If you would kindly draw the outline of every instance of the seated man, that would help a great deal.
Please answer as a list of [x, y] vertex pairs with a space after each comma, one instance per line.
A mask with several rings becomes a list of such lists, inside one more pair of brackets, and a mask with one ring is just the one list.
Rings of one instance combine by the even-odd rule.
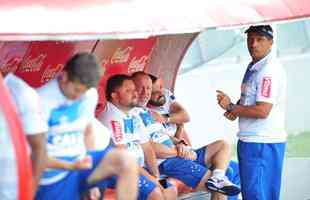
[[124, 200], [130, 199], [132, 200], [136, 199], [138, 178], [137, 166], [134, 159], [130, 154], [123, 150], [112, 150], [108, 146], [102, 151], [87, 152], [87, 147], [90, 149], [93, 143], [90, 139], [92, 138], [91, 123], [94, 118], [94, 112], [97, 101], [98, 95], [96, 91], [93, 87], [97, 86], [100, 76], [100, 67], [92, 54], [84, 53], [76, 55], [68, 61], [62, 74], [55, 79], [49, 82], [37, 90], [43, 107], [43, 114], [48, 124], [47, 141], [48, 163], [48, 168], [44, 171], [36, 197], [37, 200], [59, 200], [80, 199], [81, 193], [93, 187], [105, 187], [108, 185], [115, 185], [115, 179], [113, 175], [117, 176], [117, 199]]
[[[162, 188], [159, 182], [159, 173], [154, 152], [150, 143], [149, 138], [143, 128], [144, 128], [141, 120], [130, 113], [131, 111], [137, 103], [137, 96], [134, 83], [128, 75], [116, 75], [108, 78], [106, 89], [106, 95], [107, 103], [105, 111], [100, 115], [99, 120], [112, 131], [113, 144], [119, 148], [127, 148], [132, 154], [136, 156], [136, 159], [140, 166], [140, 175], [141, 173], [139, 184], [139, 199], [157, 200], [166, 199], [176, 199], [176, 191], [174, 187]], [[145, 162], [148, 168], [148, 172], [144, 167]]]
[[[143, 120], [145, 126], [149, 128], [149, 132], [154, 143], [154, 147], [158, 157], [166, 160], [160, 160], [159, 170], [164, 174], [179, 179], [187, 185], [193, 188], [197, 188], [197, 183], [201, 182], [208, 187], [208, 189], [228, 195], [237, 195], [240, 191], [239, 187], [231, 183], [224, 174], [226, 169], [227, 164], [220, 162], [225, 162], [225, 160], [215, 160], [215, 166], [217, 171], [213, 172], [212, 177], [207, 180], [203, 179], [208, 170], [208, 166], [212, 165], [211, 159], [209, 159], [208, 147], [204, 147], [195, 151], [192, 150], [185, 145], [182, 140], [179, 139], [169, 133], [169, 128], [160, 123], [155, 122], [148, 109], [145, 108], [146, 104], [150, 100], [152, 91], [152, 82], [150, 77], [145, 72], [138, 72], [132, 75], [138, 92], [138, 102], [139, 106], [144, 107], [145, 109], [137, 113]], [[222, 183], [210, 185], [209, 181], [214, 179]], [[223, 198], [223, 196], [215, 193], [213, 199]], [[223, 166], [223, 168], [218, 169], [218, 166]], [[223, 174], [219, 170], [224, 170]]]
[[[163, 123], [168, 130], [170, 135], [177, 137], [175, 138], [183, 139], [184, 137], [183, 124], [189, 121], [189, 117], [186, 111], [176, 100], [173, 94], [168, 90], [164, 88], [162, 80], [150, 74], [152, 81], [152, 92], [150, 100], [147, 105], [152, 111], [153, 116], [159, 121]], [[209, 166], [213, 169], [213, 174], [217, 174], [224, 175], [227, 168], [231, 165], [235, 165], [234, 161], [230, 161], [230, 153], [231, 155], [230, 145], [224, 140], [218, 140], [200, 149], [207, 152], [207, 157], [205, 157], [205, 164]], [[212, 191], [212, 186], [216, 185], [217, 183], [216, 177], [212, 176], [208, 183]], [[188, 140], [185, 143], [180, 145], [188, 145]], [[239, 171], [235, 171], [239, 175]], [[156, 114], [160, 112], [160, 115]], [[241, 181], [237, 181], [238, 183]], [[186, 134], [185, 137], [186, 140]]]

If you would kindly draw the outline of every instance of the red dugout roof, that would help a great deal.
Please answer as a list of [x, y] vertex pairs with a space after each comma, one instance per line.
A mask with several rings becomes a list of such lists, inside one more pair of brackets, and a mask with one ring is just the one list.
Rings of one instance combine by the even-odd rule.
[[193, 0], [189, 1], [171, 0], [56, 0], [52, 1], [48, 0], [0, 0], [0, 17], [2, 20], [0, 31], [0, 40], [69, 40], [135, 38], [145, 38], [156, 35], [199, 32], [207, 28], [218, 27], [229, 27], [246, 25], [250, 24], [294, 19], [299, 18], [310, 17], [310, 7], [309, 0], [228, 0]]

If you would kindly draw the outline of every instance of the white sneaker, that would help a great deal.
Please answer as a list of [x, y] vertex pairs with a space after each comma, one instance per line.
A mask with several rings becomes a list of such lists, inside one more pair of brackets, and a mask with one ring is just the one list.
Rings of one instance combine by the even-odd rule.
[[226, 176], [222, 177], [215, 177], [213, 176], [208, 179], [208, 180], [205, 184], [205, 185], [210, 191], [217, 192], [221, 193], [228, 196], [234, 196], [239, 194], [241, 190], [240, 191], [240, 187], [234, 184], [230, 181], [228, 179]]

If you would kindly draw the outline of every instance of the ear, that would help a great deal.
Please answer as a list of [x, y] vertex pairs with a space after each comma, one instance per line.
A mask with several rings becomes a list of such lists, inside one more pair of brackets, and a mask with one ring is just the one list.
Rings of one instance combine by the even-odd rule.
[[111, 95], [112, 100], [117, 100], [118, 98], [118, 96], [116, 92], [112, 92]]

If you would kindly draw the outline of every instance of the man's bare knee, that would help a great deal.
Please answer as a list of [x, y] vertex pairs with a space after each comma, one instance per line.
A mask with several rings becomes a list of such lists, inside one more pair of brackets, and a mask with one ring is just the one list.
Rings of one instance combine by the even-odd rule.
[[138, 168], [136, 160], [133, 155], [128, 152], [127, 150], [121, 149], [115, 149], [114, 153], [113, 151], [113, 156], [114, 162], [113, 162], [115, 169], [117, 169], [118, 172], [126, 172], [130, 171], [134, 168]]

